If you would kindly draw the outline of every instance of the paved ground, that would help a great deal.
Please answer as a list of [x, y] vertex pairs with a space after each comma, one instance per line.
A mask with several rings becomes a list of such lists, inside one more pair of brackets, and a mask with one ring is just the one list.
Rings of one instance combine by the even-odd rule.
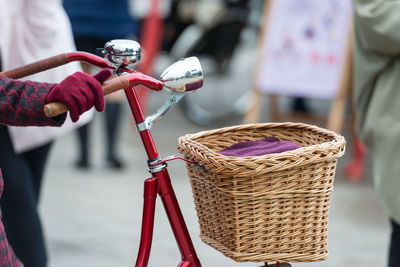
[[[130, 120], [126, 108], [123, 131], [119, 145], [127, 166], [125, 170], [117, 172], [109, 170], [104, 166], [103, 123], [101, 114], [96, 117], [93, 132], [93, 168], [88, 171], [76, 170], [73, 166], [77, 152], [76, 136], [72, 133], [57, 141], [53, 149], [45, 178], [44, 187], [40, 208], [47, 240], [51, 267], [91, 266], [96, 267], [125, 266], [134, 266], [139, 240], [143, 187], [143, 180], [150, 176], [146, 170], [146, 158], [137, 133]], [[294, 264], [294, 266], [385, 266], [387, 242], [389, 227], [385, 216], [378, 203], [373, 189], [369, 169], [364, 180], [356, 184], [348, 181], [343, 175], [340, 167], [350, 153], [349, 149], [347, 155], [340, 162], [331, 203], [329, 223], [329, 242], [330, 258], [325, 262], [308, 264]], [[199, 230], [190, 186], [183, 162], [175, 161], [169, 164], [170, 173], [174, 187], [199, 257], [204, 266], [261, 266], [257, 263], [236, 263], [203, 243], [198, 236]], [[178, 109], [174, 108], [159, 122], [154, 126], [153, 133], [161, 155], [176, 154], [177, 138], [182, 135], [199, 131], [205, 129], [191, 123], [182, 116]], [[152, 255], [148, 266], [176, 266], [180, 259], [165, 213], [158, 201]], [[151, 109], [161, 102], [155, 95], [151, 95]], [[237, 120], [229, 124], [241, 123]]]

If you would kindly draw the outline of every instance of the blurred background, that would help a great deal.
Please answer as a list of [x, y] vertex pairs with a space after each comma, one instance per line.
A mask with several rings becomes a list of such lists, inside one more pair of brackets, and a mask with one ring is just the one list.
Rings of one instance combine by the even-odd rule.
[[[128, 4], [129, 14], [137, 28], [132, 35], [125, 37], [141, 42], [144, 57], [137, 69], [157, 78], [165, 68], [180, 58], [196, 55], [200, 58], [205, 78], [204, 88], [187, 96], [167, 113], [165, 117], [154, 125], [152, 132], [160, 154], [164, 156], [177, 154], [177, 138], [185, 134], [243, 123], [252, 110], [255, 97], [264, 102], [258, 110], [257, 122], [271, 122], [276, 120], [275, 112], [281, 113], [280, 120], [301, 121], [325, 127], [332, 110], [332, 103], [335, 98], [315, 98], [296, 95], [275, 94], [273, 102], [269, 93], [253, 94], [257, 89], [257, 71], [263, 59], [262, 49], [267, 11], [268, 0], [231, 1], [203, 0], [129, 0]], [[57, 140], [52, 149], [45, 174], [39, 207], [49, 258], [49, 266], [65, 267], [74, 266], [131, 266], [135, 263], [140, 235], [143, 183], [148, 176], [145, 154], [126, 101], [122, 98], [115, 149], [123, 166], [112, 168], [104, 163], [104, 148], [108, 142], [101, 117], [96, 115], [91, 126], [90, 143], [90, 167], [81, 168], [75, 164], [81, 154], [76, 132], [72, 132]], [[293, 266], [364, 266], [385, 265], [388, 242], [389, 223], [377, 200], [372, 182], [372, 174], [367, 155], [353, 134], [350, 98], [346, 98], [342, 110], [345, 118], [338, 129], [347, 139], [347, 153], [339, 162], [330, 209], [328, 243], [330, 257], [325, 262], [293, 264]], [[203, 243], [199, 237], [199, 229], [190, 185], [184, 162], [174, 161], [168, 164], [171, 178], [179, 202], [200, 260], [204, 266], [261, 266], [256, 263], [237, 263]], [[149, 266], [174, 266], [179, 263], [180, 255], [160, 200], [157, 204], [154, 238]], [[147, 92], [140, 87], [138, 94], [147, 114], [155, 112], [168, 98], [168, 92]], [[90, 21], [91, 17], [82, 17], [67, 9], [75, 36], [77, 31], [73, 18]], [[94, 6], [95, 1], [86, 1]], [[333, 6], [339, 1], [330, 1]], [[69, 1], [63, 1], [66, 8]]]

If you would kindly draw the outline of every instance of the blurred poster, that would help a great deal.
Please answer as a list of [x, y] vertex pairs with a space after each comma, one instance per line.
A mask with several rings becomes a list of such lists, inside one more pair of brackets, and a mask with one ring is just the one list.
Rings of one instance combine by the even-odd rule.
[[352, 9], [351, 0], [270, 0], [270, 6], [268, 18], [264, 30], [261, 49], [262, 57], [260, 61], [256, 82], [258, 89], [265, 93], [295, 96], [309, 98], [318, 98], [329, 99], [334, 97], [339, 87], [349, 34], [349, 28], [351, 24]]

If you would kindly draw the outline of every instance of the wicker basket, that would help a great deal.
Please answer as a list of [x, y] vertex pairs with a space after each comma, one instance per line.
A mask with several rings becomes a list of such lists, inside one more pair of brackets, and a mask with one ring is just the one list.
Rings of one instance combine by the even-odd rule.
[[[274, 261], [291, 262], [309, 262], [325, 260], [328, 256], [327, 245], [327, 229], [329, 205], [338, 158], [345, 153], [345, 140], [342, 136], [321, 128], [300, 123], [266, 123], [243, 125], [189, 134], [179, 138], [179, 151], [188, 159], [196, 162], [200, 167], [188, 163], [187, 167], [191, 182], [196, 209], [200, 225], [200, 236], [203, 241], [234, 260], [240, 262], [270, 262]], [[281, 153], [243, 158], [222, 155], [217, 152], [237, 142], [262, 139], [272, 135], [282, 140], [290, 140], [302, 146], [298, 149]]]

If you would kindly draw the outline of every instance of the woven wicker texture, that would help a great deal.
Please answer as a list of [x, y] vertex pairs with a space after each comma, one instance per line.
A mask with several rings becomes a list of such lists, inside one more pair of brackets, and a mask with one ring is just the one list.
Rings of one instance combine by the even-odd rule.
[[[243, 125], [190, 134], [180, 137], [178, 149], [188, 159], [194, 161], [203, 168], [187, 163], [188, 174], [190, 178], [195, 204], [200, 226], [200, 235], [203, 241], [237, 262], [268, 262], [272, 261], [293, 262], [309, 262], [325, 260], [328, 256], [327, 243], [328, 212], [337, 161], [345, 152], [345, 140], [342, 136], [318, 127], [299, 123], [265, 123]], [[274, 136], [282, 140], [292, 141], [302, 146], [298, 149], [281, 153], [250, 157], [234, 157], [221, 155], [217, 152], [238, 142], [263, 139], [269, 136]]]

